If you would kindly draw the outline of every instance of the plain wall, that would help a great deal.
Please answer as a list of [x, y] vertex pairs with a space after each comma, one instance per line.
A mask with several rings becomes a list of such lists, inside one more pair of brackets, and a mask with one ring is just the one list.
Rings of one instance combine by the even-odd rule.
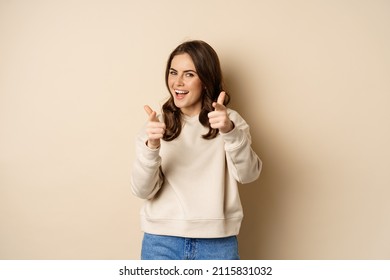
[[202, 39], [211, 44], [219, 54], [226, 80], [227, 89], [232, 95], [231, 107], [239, 112], [251, 126], [254, 149], [263, 160], [264, 166], [260, 180], [240, 187], [245, 216], [239, 238], [241, 258], [246, 259], [390, 259], [390, 164], [390, 81], [390, 1], [319, 0], [315, 1], [265, 0], [142, 1], [96, 0], [53, 1], [49, 0], [0, 0], [0, 259], [138, 259], [142, 235], [138, 215], [142, 201], [130, 193], [130, 169], [134, 156], [136, 135], [147, 118], [142, 106], [147, 103], [158, 111], [168, 94], [164, 84], [164, 67], [169, 54], [179, 43], [189, 39]]

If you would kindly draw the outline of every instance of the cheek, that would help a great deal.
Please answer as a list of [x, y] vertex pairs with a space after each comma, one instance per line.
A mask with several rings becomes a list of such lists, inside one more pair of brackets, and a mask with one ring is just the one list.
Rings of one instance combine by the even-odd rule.
[[199, 93], [200, 94], [202, 93], [203, 87], [201, 82], [199, 81], [195, 81], [197, 82], [194, 82], [192, 86], [193, 90]]
[[170, 88], [171, 88], [173, 83], [173, 79], [172, 78], [168, 78], [167, 83]]

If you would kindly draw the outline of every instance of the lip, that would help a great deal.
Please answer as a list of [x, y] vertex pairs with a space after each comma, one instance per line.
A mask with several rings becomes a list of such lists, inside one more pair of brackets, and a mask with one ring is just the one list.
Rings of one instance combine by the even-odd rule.
[[190, 91], [182, 90], [174, 89], [175, 94], [175, 98], [178, 100], [180, 100], [184, 99], [189, 92]]

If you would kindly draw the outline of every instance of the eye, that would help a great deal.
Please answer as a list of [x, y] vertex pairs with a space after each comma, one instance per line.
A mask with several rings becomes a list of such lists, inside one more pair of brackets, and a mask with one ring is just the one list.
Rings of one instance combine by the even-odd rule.
[[189, 72], [187, 74], [186, 72], [186, 77], [194, 77], [195, 75], [193, 73]]
[[171, 75], [175, 75], [178, 73], [174, 70], [170, 70], [169, 73]]

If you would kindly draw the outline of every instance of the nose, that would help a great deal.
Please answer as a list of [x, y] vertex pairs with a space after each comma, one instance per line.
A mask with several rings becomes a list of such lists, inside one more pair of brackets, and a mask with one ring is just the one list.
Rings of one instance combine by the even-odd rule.
[[183, 76], [181, 75], [177, 75], [175, 79], [174, 84], [177, 86], [183, 86], [184, 84]]

